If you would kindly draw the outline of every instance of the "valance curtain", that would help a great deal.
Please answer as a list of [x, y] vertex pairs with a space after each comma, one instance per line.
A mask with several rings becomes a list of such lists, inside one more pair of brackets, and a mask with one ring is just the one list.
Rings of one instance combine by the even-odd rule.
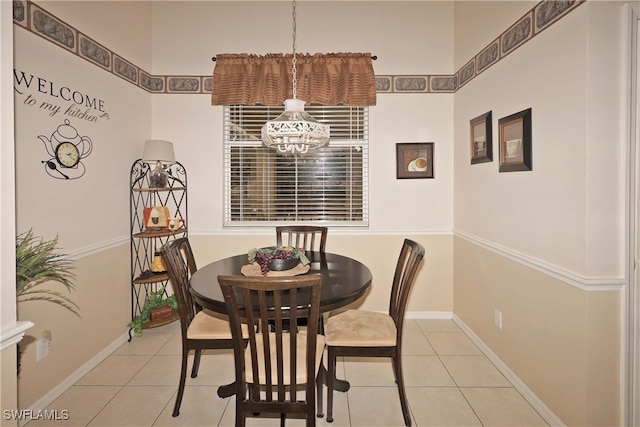
[[[367, 53], [333, 53], [329, 54], [296, 54], [297, 98], [303, 100], [307, 104], [361, 106], [376, 105], [376, 87], [371, 55]], [[214, 68], [212, 86], [212, 105], [282, 105], [286, 99], [293, 99], [292, 74], [292, 54], [269, 54], [262, 56], [251, 54], [218, 54], [216, 58], [216, 64]]]

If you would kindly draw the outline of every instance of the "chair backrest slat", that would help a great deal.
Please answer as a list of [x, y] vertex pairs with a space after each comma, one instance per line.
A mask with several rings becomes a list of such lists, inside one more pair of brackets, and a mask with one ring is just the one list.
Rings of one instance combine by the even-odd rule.
[[394, 275], [390, 300], [389, 314], [393, 319], [396, 325], [398, 335], [397, 339], [401, 340], [402, 326], [409, 294], [415, 280], [416, 275], [424, 257], [425, 251], [424, 247], [418, 243], [409, 239], [405, 239], [399, 256]]
[[328, 228], [323, 226], [276, 226], [276, 244], [279, 246], [292, 246], [305, 249], [307, 251], [316, 251], [325, 252], [326, 243]]
[[196, 314], [201, 308], [195, 302], [189, 290], [189, 282], [190, 278], [197, 270], [196, 264], [190, 244], [187, 237], [182, 237], [168, 242], [162, 247], [161, 252], [178, 305], [178, 309], [180, 317], [183, 337], [186, 337], [187, 329]]

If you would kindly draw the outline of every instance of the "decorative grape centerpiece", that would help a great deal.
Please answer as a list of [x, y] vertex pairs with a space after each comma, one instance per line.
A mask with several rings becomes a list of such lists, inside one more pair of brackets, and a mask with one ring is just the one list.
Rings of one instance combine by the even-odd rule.
[[309, 259], [305, 255], [304, 250], [289, 246], [283, 246], [281, 247], [267, 247], [258, 249], [256, 248], [250, 250], [248, 254], [248, 261], [251, 263], [256, 263], [260, 265], [262, 276], [266, 275], [270, 271], [282, 271], [291, 269], [295, 267], [300, 263], [306, 265], [310, 263]]

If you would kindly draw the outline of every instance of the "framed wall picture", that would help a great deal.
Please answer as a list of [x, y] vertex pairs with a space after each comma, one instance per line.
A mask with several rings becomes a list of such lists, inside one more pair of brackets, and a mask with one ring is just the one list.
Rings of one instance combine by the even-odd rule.
[[492, 145], [492, 112], [490, 111], [475, 118], [470, 121], [470, 138], [471, 164], [490, 162], [493, 160]]
[[428, 142], [426, 143], [396, 143], [397, 154], [396, 156], [397, 172], [397, 179], [411, 179], [434, 178], [434, 142]]
[[500, 161], [499, 172], [524, 171], [532, 171], [532, 113], [530, 108], [499, 119], [499, 141]]

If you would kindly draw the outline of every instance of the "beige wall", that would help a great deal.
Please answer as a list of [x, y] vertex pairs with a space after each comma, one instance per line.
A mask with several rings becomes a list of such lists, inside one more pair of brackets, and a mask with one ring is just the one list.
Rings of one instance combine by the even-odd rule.
[[[625, 114], [626, 86], [625, 49], [628, 45], [627, 34], [628, 11], [624, 2], [587, 2], [550, 28], [543, 31], [460, 89], [455, 95], [454, 202], [454, 312], [562, 422], [571, 425], [617, 425], [623, 422], [621, 415], [621, 361], [623, 357], [623, 291], [625, 283]], [[498, 119], [527, 108], [532, 108], [532, 172], [499, 173]], [[458, 47], [465, 53], [478, 42], [483, 46], [500, 34], [489, 36], [491, 25], [476, 16], [488, 16], [503, 9], [497, 2], [456, 8], [456, 62]], [[494, 162], [470, 165], [469, 120], [490, 110], [493, 114]], [[503, 330], [493, 325], [495, 309], [502, 311]], [[465, 32], [467, 21], [475, 32]]]
[[[450, 166], [453, 154], [453, 94], [379, 94], [376, 106], [370, 108], [369, 156], [370, 224], [367, 234], [389, 233], [452, 231], [453, 172]], [[330, 52], [341, 51], [370, 52], [379, 58], [373, 63], [375, 74], [452, 73], [453, 3], [444, 2], [305, 2], [298, 4], [297, 45], [300, 52]], [[153, 32], [153, 68], [155, 73], [187, 75], [210, 74], [214, 66], [210, 58], [218, 53], [235, 52], [265, 53], [270, 52], [287, 52], [291, 49], [290, 2], [191, 2], [187, 8], [182, 2], [155, 2], [153, 6], [154, 28], [167, 28]], [[223, 230], [222, 207], [223, 107], [210, 105], [210, 95], [161, 95], [153, 97], [153, 138], [173, 140], [177, 158], [187, 167], [190, 192], [190, 230], [194, 233], [215, 233]], [[435, 180], [396, 180], [395, 144], [399, 142], [435, 142]], [[281, 31], [263, 16], [280, 13], [283, 23]], [[228, 37], [234, 27], [242, 28], [242, 37]], [[190, 23], [183, 31], [172, 31], [178, 22]], [[403, 206], [408, 199], [412, 202], [409, 209], [389, 209], [390, 206]], [[206, 158], [206, 167], [200, 167]]]
[[[36, 325], [27, 332], [21, 344], [22, 353], [22, 370], [19, 380], [19, 403], [21, 409], [29, 408], [51, 390], [79, 371], [97, 355], [111, 345], [123, 341], [130, 320], [129, 253], [128, 246], [121, 245], [78, 259], [76, 263], [77, 287], [70, 297], [81, 307], [79, 316], [56, 304], [42, 301], [33, 301], [21, 302], [18, 306], [18, 318], [31, 320]], [[36, 340], [41, 338], [43, 330], [50, 330], [52, 337], [49, 356], [36, 361]], [[56, 283], [47, 283], [45, 287], [63, 292], [64, 288]]]
[[538, 3], [537, 1], [475, 1], [455, 0], [454, 9], [455, 70], [460, 69], [477, 54], [486, 47], [502, 33], [514, 24], [516, 20], [524, 15]]
[[[412, 237], [424, 244], [428, 253], [409, 305], [409, 312], [440, 314], [454, 312], [566, 424], [619, 424], [620, 288], [624, 273], [624, 198], [624, 147], [622, 123], [612, 126], [610, 118], [622, 112], [624, 50], [610, 47], [624, 38], [623, 7], [617, 2], [587, 2], [453, 94], [379, 94], [378, 105], [370, 108], [370, 227], [366, 229], [331, 228], [328, 249], [358, 258], [372, 268], [375, 282], [361, 307], [376, 310], [386, 309], [391, 274], [403, 237]], [[30, 407], [125, 332], [129, 314], [128, 185], [130, 163], [141, 155], [145, 138], [171, 139], [189, 175], [189, 228], [199, 264], [274, 242], [273, 229], [222, 228], [222, 110], [211, 106], [208, 95], [149, 95], [111, 74], [16, 26], [15, 67], [60, 83], [73, 84], [108, 101], [110, 120], [82, 128], [94, 141], [95, 151], [87, 160], [87, 176], [75, 181], [55, 180], [43, 173], [39, 135], [53, 132], [60, 119], [28, 108], [16, 97], [16, 154], [18, 231], [30, 226], [47, 237], [59, 233], [62, 246], [78, 259], [78, 290], [73, 296], [83, 308], [81, 320], [57, 307], [20, 305], [19, 316], [35, 320], [31, 341], [48, 327], [54, 335], [51, 356], [35, 363], [34, 346], [28, 347], [24, 378], [20, 380], [20, 408]], [[214, 68], [210, 58], [219, 53], [288, 51], [290, 44], [288, 2], [91, 2], [42, 2], [42, 6], [108, 48], [154, 74], [206, 75]], [[369, 51], [377, 56], [375, 74], [451, 74], [533, 5], [529, 2], [474, 2], [464, 2], [299, 2], [298, 47], [300, 51]], [[499, 118], [532, 106], [534, 135], [533, 172], [497, 173], [497, 145], [492, 163], [469, 166], [469, 119], [492, 109], [495, 142]], [[435, 141], [435, 180], [395, 180], [395, 142]], [[273, 8], [282, 9], [282, 34], [264, 17]], [[503, 311], [504, 329], [493, 327], [493, 309]], [[78, 335], [93, 337], [78, 352]], [[123, 37], [132, 31], [141, 37]]]
[[[69, 295], [80, 307], [80, 317], [55, 304], [40, 301], [18, 303], [18, 319], [32, 321], [36, 325], [27, 332], [21, 346], [23, 350], [23, 366], [18, 385], [18, 409], [37, 408], [51, 398], [51, 393], [68, 378], [78, 374], [107, 348], [125, 336], [131, 313], [130, 291], [129, 222], [129, 173], [132, 162], [141, 155], [145, 140], [151, 137], [151, 95], [16, 24], [14, 28], [14, 68], [19, 75], [33, 76], [30, 86], [14, 81], [15, 138], [16, 186], [16, 229], [19, 234], [33, 227], [34, 234], [49, 239], [59, 235], [60, 250], [75, 260], [76, 290]], [[99, 43], [112, 43], [109, 47], [133, 62], [149, 67], [149, 47], [150, 9], [146, 2], [120, 2], [117, 9], [111, 2], [45, 2], [41, 5], [67, 23], [72, 22]], [[47, 174], [45, 161], [51, 158], [43, 143], [67, 119], [80, 135], [91, 139], [94, 151], [82, 160], [87, 172], [78, 179], [57, 179]], [[99, 117], [96, 121], [83, 119], [64, 113], [74, 103], [65, 100], [59, 91], [62, 86], [104, 102], [104, 109], [89, 108], [89, 114]], [[36, 340], [41, 338], [42, 330], [51, 330], [52, 340], [49, 356], [36, 362]], [[115, 22], [130, 26], [126, 36], [123, 31], [114, 31]], [[56, 283], [45, 283], [40, 287], [65, 291]], [[60, 106], [60, 110], [53, 114], [42, 105]], [[37, 100], [31, 106], [27, 99]], [[39, 87], [37, 78], [44, 82]]]
[[[78, 290], [72, 295], [82, 308], [82, 320], [56, 306], [20, 304], [19, 317], [33, 319], [36, 325], [27, 337], [26, 372], [20, 382], [20, 407], [25, 408], [41, 401], [60, 382], [125, 332], [129, 312], [128, 255], [128, 185], [130, 164], [141, 155], [144, 139], [157, 138], [173, 140], [178, 158], [186, 167], [189, 175], [189, 226], [194, 239], [205, 239], [203, 255], [215, 260], [219, 252], [210, 252], [222, 240], [234, 241], [237, 254], [263, 240], [272, 243], [272, 230], [221, 229], [221, 108], [211, 108], [208, 95], [149, 95], [116, 76], [15, 25], [15, 68], [59, 85], [69, 86], [105, 100], [110, 117], [95, 123], [72, 122], [81, 134], [91, 136], [95, 150], [85, 161], [88, 173], [79, 180], [58, 180], [46, 175], [42, 162], [46, 157], [39, 135], [49, 136], [63, 120], [61, 114], [49, 116], [43, 110], [24, 104], [27, 93], [15, 97], [18, 231], [32, 226], [37, 233], [49, 238], [58, 233], [61, 247], [78, 260]], [[452, 186], [451, 155], [453, 95], [430, 96], [399, 95], [380, 99], [379, 107], [372, 108], [371, 166], [378, 171], [371, 178], [371, 191], [377, 195], [371, 206], [371, 228], [344, 232], [344, 247], [357, 245], [351, 252], [367, 260], [385, 258], [374, 272], [377, 281], [366, 304], [377, 309], [386, 308], [390, 275], [404, 235], [416, 235], [437, 254], [438, 267], [424, 276], [425, 286], [433, 295], [416, 298], [411, 310], [424, 311], [424, 306], [448, 313], [452, 309], [451, 240], [452, 216]], [[149, 54], [143, 47], [152, 46], [152, 73], [210, 74], [213, 64], [210, 58], [218, 52], [246, 50], [262, 40], [267, 50], [286, 51], [290, 45], [288, 16], [281, 42], [270, 46], [262, 33], [273, 28], [263, 18], [271, 6], [262, 2], [251, 3], [252, 14], [235, 2], [43, 2], [40, 6], [130, 62], [147, 69]], [[299, 48], [312, 51], [345, 49], [344, 40], [351, 38], [350, 50], [373, 51], [380, 58], [377, 66], [381, 72], [416, 72], [422, 69], [451, 71], [452, 4], [412, 2], [395, 4], [380, 2], [373, 7], [364, 3], [308, 2], [300, 6]], [[436, 141], [438, 180], [395, 181], [395, 142]], [[302, 23], [311, 28], [318, 25], [317, 17], [336, 18], [336, 7], [344, 11], [343, 18], [351, 16], [352, 26], [327, 18], [335, 28], [322, 27], [323, 39], [302, 29]], [[35, 343], [44, 329], [51, 329], [54, 340], [50, 356], [36, 363], [34, 353]], [[89, 328], [96, 340], [79, 353], [67, 343]], [[392, 38], [378, 31], [383, 21], [408, 43], [399, 48]], [[247, 28], [247, 38], [229, 38], [224, 25]], [[432, 23], [410, 31], [405, 22], [423, 16]], [[392, 212], [387, 206], [399, 205], [411, 199], [413, 208]], [[108, 314], [97, 306], [114, 290]], [[35, 94], [32, 87], [28, 93], [48, 101], [48, 94]], [[109, 274], [97, 274], [103, 266], [110, 266]], [[376, 253], [357, 247], [384, 248]], [[121, 37], [132, 30], [138, 37]], [[211, 19], [225, 23], [220, 26], [211, 25]], [[273, 7], [285, 7], [286, 2], [276, 2]], [[419, 56], [407, 57], [410, 51], [420, 52]], [[435, 40], [433, 44], [423, 44], [424, 38]], [[247, 233], [243, 241], [232, 236]], [[393, 11], [401, 11], [397, 17], [390, 20]], [[337, 244], [340, 232], [331, 234]], [[46, 381], [35, 380], [46, 372]], [[153, 26], [153, 41], [148, 41]]]
[[[13, 57], [13, 35], [12, 10], [11, 3], [0, 1], [0, 160], [0, 301], [0, 331], [2, 338], [0, 345], [0, 376], [2, 380], [0, 386], [0, 410], [18, 408], [17, 394], [16, 359], [16, 345], [6, 345], [5, 340], [13, 341], [15, 335], [8, 337], [7, 331], [15, 330], [16, 325], [15, 288], [15, 209], [14, 164], [13, 111], [12, 90], [9, 77], [12, 73]], [[16, 426], [18, 422], [9, 420], [2, 420], [3, 425]]]
[[[408, 312], [433, 312], [434, 316], [450, 315], [453, 306], [452, 271], [452, 237], [447, 234], [425, 234], [411, 233], [400, 235], [336, 234], [330, 228], [326, 251], [339, 253], [359, 260], [371, 269], [373, 277], [372, 285], [365, 299], [357, 302], [357, 306], [370, 310], [383, 311], [388, 309], [389, 299], [394, 270], [404, 238], [411, 238], [425, 246], [426, 254], [424, 263], [420, 270], [407, 308]], [[247, 248], [267, 246], [275, 244], [275, 231], [270, 233], [257, 235], [249, 233], [240, 235], [190, 236], [198, 266], [226, 257], [246, 252]]]
[[[17, 355], [17, 348], [15, 345], [2, 350], [0, 358], [0, 375], [2, 379], [0, 390], [0, 408], [2, 411], [7, 410], [18, 410], [17, 387], [16, 365]], [[18, 422], [17, 419], [4, 419], [4, 412], [0, 416], [3, 416], [3, 426], [17, 426]]]

